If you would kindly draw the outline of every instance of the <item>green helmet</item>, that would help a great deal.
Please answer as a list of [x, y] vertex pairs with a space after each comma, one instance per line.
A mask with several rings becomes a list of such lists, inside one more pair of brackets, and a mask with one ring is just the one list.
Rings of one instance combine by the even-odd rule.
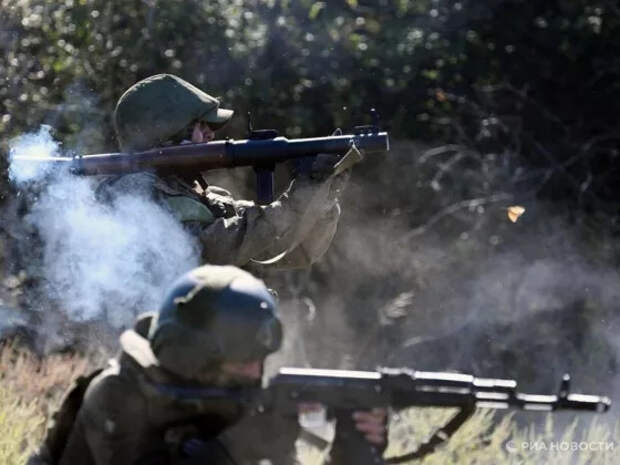
[[148, 337], [152, 350], [162, 367], [186, 379], [194, 379], [200, 374], [212, 370], [224, 361], [243, 361], [260, 360], [279, 349], [282, 338], [282, 326], [275, 313], [276, 306], [273, 298], [264, 283], [241, 269], [231, 266], [217, 266], [207, 265], [192, 270], [177, 280], [168, 294], [150, 328]]
[[224, 125], [233, 116], [233, 111], [219, 108], [219, 101], [191, 84], [176, 76], [169, 74], [159, 74], [147, 78], [133, 85], [120, 97], [114, 112], [114, 125], [121, 151], [137, 151], [155, 147], [182, 133], [195, 121], [206, 121], [214, 131]]

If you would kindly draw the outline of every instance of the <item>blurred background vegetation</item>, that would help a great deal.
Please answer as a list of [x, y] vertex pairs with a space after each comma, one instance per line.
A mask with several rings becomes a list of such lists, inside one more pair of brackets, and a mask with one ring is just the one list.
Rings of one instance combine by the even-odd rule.
[[79, 0], [1, 0], [0, 41], [4, 58], [0, 66], [0, 130], [5, 137], [36, 128], [41, 122], [53, 123], [61, 140], [94, 151], [116, 149], [109, 118], [120, 93], [137, 80], [158, 72], [174, 72], [220, 96], [223, 103], [238, 110], [237, 126], [243, 129], [245, 112], [251, 109], [257, 124], [278, 128], [290, 136], [324, 134], [340, 126], [349, 127], [372, 106], [377, 107], [395, 138], [463, 143], [484, 153], [501, 156], [518, 188], [555, 201], [573, 213], [582, 209], [600, 218], [606, 228], [617, 229], [618, 137], [620, 46], [617, 39], [620, 23], [620, 8], [611, 0], [557, 0], [534, 3], [520, 0], [455, 1], [435, 0], [344, 0], [328, 2], [305, 0], [228, 0], [169, 2], [154, 0], [127, 1]]
[[[376, 107], [394, 145], [387, 157], [370, 158], [357, 168], [343, 199], [343, 216], [336, 240], [324, 259], [312, 269], [267, 277], [281, 293], [283, 312], [291, 332], [287, 347], [297, 361], [314, 365], [372, 367], [377, 363], [414, 364], [425, 369], [466, 369], [484, 375], [520, 377], [527, 387], [554, 388], [561, 372], [571, 370], [580, 389], [620, 391], [617, 380], [620, 231], [620, 120], [620, 8], [614, 0], [485, 0], [336, 0], [184, 0], [0, 0], [0, 133], [1, 166], [5, 167], [10, 138], [49, 123], [66, 149], [87, 153], [117, 150], [111, 123], [112, 110], [121, 93], [137, 80], [160, 72], [174, 73], [220, 97], [223, 106], [238, 112], [224, 135], [245, 138], [248, 111], [252, 112], [255, 127], [275, 128], [288, 137], [317, 136], [369, 122], [368, 110]], [[6, 304], [19, 297], [22, 268], [9, 243], [16, 237], [3, 227], [0, 257], [4, 279], [0, 293]], [[252, 196], [252, 180], [243, 174], [213, 176], [241, 196]], [[0, 189], [6, 213], [15, 195], [3, 172]], [[514, 224], [505, 215], [511, 204], [525, 207], [525, 214]]]

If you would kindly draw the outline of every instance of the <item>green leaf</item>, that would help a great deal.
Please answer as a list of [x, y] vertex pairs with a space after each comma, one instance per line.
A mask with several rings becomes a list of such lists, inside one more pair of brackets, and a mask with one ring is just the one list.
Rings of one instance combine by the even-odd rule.
[[326, 6], [325, 2], [319, 1], [320, 2], [315, 2], [311, 7], [308, 14], [309, 18], [309, 19], [314, 20], [318, 15], [322, 9]]
[[421, 74], [426, 78], [430, 80], [437, 80], [439, 76], [439, 74], [438, 70], [432, 69], [426, 69], [428, 70], [423, 70]]

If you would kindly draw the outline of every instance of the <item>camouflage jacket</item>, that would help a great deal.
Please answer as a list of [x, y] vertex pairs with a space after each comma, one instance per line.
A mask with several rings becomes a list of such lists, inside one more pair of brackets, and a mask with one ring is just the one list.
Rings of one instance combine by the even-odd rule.
[[286, 191], [275, 201], [267, 205], [258, 205], [251, 201], [235, 200], [229, 192], [216, 186], [210, 186], [204, 190], [193, 188], [176, 176], [159, 177], [147, 172], [103, 179], [97, 190], [97, 197], [105, 199], [120, 193], [135, 192], [145, 192], [155, 197], [156, 201], [171, 212], [201, 243], [202, 263], [219, 264], [230, 264], [246, 268], [259, 269], [263, 267], [282, 268], [301, 268], [309, 266], [323, 255], [332, 241], [340, 214], [337, 194], [347, 173], [320, 182], [305, 178], [294, 180]]
[[[289, 465], [298, 464], [295, 442], [301, 431], [296, 417], [287, 417], [266, 413], [245, 416], [240, 418], [220, 403], [208, 407], [176, 403], [155, 393], [150, 387], [154, 383], [170, 382], [169, 375], [161, 369], [144, 336], [149, 321], [143, 319], [134, 330], [125, 331], [121, 337], [122, 352], [118, 358], [110, 362], [109, 366], [90, 382], [58, 464], [53, 464], [46, 456], [45, 449], [29, 460], [30, 465], [195, 465], [207, 463], [211, 465], [256, 465], [264, 463], [275, 465]], [[347, 440], [348, 433], [338, 425], [336, 439], [331, 449], [332, 465], [351, 463], [362, 465], [382, 463], [379, 457], [372, 453], [359, 451], [364, 448]], [[200, 437], [207, 446], [191, 457], [192, 441], [183, 442], [189, 437]]]

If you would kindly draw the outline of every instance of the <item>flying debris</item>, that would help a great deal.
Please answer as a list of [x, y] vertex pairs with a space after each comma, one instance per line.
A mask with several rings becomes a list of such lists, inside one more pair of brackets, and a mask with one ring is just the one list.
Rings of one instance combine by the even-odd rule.
[[526, 209], [522, 206], [516, 205], [515, 206], [511, 206], [507, 208], [507, 215], [511, 222], [516, 223], [518, 219], [522, 216]]

